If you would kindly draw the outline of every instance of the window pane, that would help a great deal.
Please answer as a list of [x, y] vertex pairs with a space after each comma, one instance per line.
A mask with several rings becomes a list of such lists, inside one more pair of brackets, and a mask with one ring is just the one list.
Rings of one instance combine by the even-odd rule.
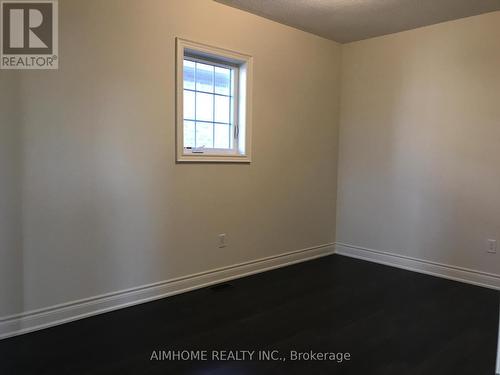
[[230, 95], [230, 70], [225, 68], [215, 67], [215, 92], [219, 94], [228, 95]]
[[195, 89], [195, 83], [194, 79], [195, 73], [195, 63], [191, 61], [185, 60], [184, 61], [184, 69], [183, 67], [184, 73], [184, 88], [189, 89]]
[[184, 90], [184, 100], [183, 104], [184, 108], [184, 119], [188, 119], [193, 120], [195, 119], [195, 93], [191, 91]]
[[192, 121], [184, 121], [184, 147], [195, 147], [195, 123]]
[[214, 66], [200, 63], [196, 63], [196, 90], [201, 91], [210, 92], [214, 92]]
[[213, 99], [214, 95], [210, 94], [196, 92], [196, 120], [209, 121], [213, 121]]
[[215, 132], [214, 147], [217, 148], [222, 148], [226, 149], [230, 147], [230, 141], [229, 143], [230, 135], [230, 125], [216, 124], [215, 125]]
[[218, 122], [229, 123], [229, 102], [230, 98], [229, 97], [221, 96], [215, 96], [215, 121]]
[[197, 122], [196, 125], [196, 147], [214, 148], [213, 147], [213, 124], [211, 123], [203, 123]]

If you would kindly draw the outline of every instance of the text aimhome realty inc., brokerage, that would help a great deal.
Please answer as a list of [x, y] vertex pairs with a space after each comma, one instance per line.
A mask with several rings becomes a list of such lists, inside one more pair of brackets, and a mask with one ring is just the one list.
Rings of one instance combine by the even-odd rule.
[[58, 69], [59, 64], [58, 47], [58, 0], [46, 0], [44, 1], [0, 1], [1, 34], [0, 43], [0, 69]]
[[151, 361], [284, 361], [328, 361], [340, 364], [351, 360], [351, 354], [348, 352], [329, 352], [303, 351], [291, 350], [287, 352], [282, 352], [279, 350], [272, 349], [268, 350], [153, 350], [149, 359]]

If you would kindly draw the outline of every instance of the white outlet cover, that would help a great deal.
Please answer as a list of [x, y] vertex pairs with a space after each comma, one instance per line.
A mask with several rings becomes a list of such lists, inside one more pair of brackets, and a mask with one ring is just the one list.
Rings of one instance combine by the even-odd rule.
[[226, 247], [227, 243], [226, 245], [227, 240], [226, 238], [226, 234], [219, 234], [218, 237], [219, 241], [218, 246], [220, 248], [222, 248]]
[[487, 252], [490, 253], [496, 253], [497, 251], [497, 240], [493, 239], [488, 239], [488, 243]]

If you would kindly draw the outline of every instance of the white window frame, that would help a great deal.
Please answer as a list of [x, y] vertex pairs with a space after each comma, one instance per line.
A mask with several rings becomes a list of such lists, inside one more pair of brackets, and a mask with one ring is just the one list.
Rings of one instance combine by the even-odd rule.
[[[176, 38], [176, 150], [177, 162], [240, 162], [247, 163], [251, 162], [252, 87], [253, 69], [253, 60], [251, 56], [178, 38]], [[235, 104], [232, 122], [233, 130], [232, 149], [184, 149], [184, 113], [183, 100], [184, 94], [183, 69], [185, 56], [190, 60], [204, 61], [213, 64], [220, 64], [225, 67], [231, 67], [235, 75], [234, 80], [235, 85], [233, 95]]]

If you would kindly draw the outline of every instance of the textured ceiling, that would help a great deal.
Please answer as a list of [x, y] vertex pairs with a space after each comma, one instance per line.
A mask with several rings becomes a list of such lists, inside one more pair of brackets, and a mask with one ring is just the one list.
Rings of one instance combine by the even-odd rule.
[[281, 23], [343, 43], [360, 40], [451, 20], [480, 14], [493, 11], [500, 10], [500, 0], [214, 0], [276, 21]]

